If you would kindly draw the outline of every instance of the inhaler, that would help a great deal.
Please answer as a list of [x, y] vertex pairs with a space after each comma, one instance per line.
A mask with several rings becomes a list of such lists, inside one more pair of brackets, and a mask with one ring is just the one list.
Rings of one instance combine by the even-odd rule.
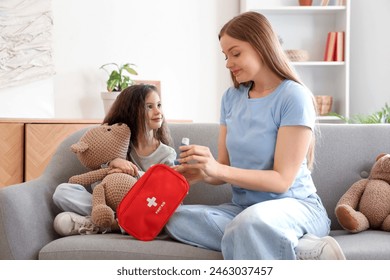
[[[183, 137], [181, 141], [181, 145], [179, 146], [185, 146], [189, 145], [190, 141], [189, 138], [185, 137]], [[175, 160], [174, 163], [176, 165], [180, 165], [180, 162], [177, 160]]]

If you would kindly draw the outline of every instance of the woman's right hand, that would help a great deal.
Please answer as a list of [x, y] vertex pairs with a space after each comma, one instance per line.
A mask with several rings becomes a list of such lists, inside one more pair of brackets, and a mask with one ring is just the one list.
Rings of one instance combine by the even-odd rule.
[[113, 169], [120, 169], [122, 172], [130, 175], [136, 177], [138, 176], [138, 170], [137, 166], [133, 163], [127, 160], [120, 158], [116, 158], [109, 163], [109, 167]]
[[213, 177], [213, 173], [217, 166], [218, 166], [218, 162], [214, 158], [211, 153], [209, 148], [205, 146], [195, 145], [190, 145], [186, 146], [182, 146], [178, 149], [181, 151], [179, 161], [181, 164], [176, 168], [178, 172], [182, 174], [187, 180], [191, 184], [201, 181], [209, 183], [214, 181]]
[[173, 167], [173, 168], [184, 176], [190, 185], [194, 184], [201, 181], [205, 181], [205, 179], [207, 176], [201, 169], [197, 168], [192, 168], [188, 166], [186, 168], [185, 164], [181, 164], [183, 165], [178, 165]]

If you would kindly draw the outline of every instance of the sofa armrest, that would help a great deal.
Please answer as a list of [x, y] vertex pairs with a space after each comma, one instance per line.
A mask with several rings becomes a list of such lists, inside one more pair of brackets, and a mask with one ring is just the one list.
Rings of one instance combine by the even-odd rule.
[[51, 241], [59, 237], [55, 232], [53, 228], [53, 222], [55, 215], [60, 211], [53, 203], [52, 196], [56, 188], [60, 183], [67, 182], [71, 176], [83, 173], [87, 171], [78, 160], [74, 153], [71, 152], [70, 146], [78, 141], [88, 128], [85, 128], [74, 133], [68, 137], [60, 144], [44, 172], [39, 178], [27, 182], [6, 187], [0, 189], [0, 259], [37, 259], [40, 249]]
[[56, 211], [52, 199], [52, 194], [56, 186], [56, 182], [46, 177], [41, 178], [24, 183], [0, 189], [0, 259], [37, 259], [40, 249], [45, 245], [57, 237], [52, 227], [54, 216]]

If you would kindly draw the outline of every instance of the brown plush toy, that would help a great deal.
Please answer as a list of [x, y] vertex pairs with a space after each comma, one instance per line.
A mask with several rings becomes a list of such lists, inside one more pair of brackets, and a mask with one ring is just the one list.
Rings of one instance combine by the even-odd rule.
[[336, 216], [341, 226], [346, 230], [355, 233], [363, 231], [370, 228], [386, 231], [390, 231], [390, 154], [380, 154], [376, 159], [369, 176], [367, 179], [362, 179], [354, 183], [340, 199], [335, 209]]
[[116, 158], [121, 158], [126, 159], [127, 152], [129, 145], [131, 133], [129, 127], [125, 124], [115, 124], [110, 126], [105, 124], [88, 130], [77, 143], [72, 145], [71, 149], [77, 156], [81, 163], [93, 171], [71, 177], [68, 182], [85, 186], [98, 182], [93, 191], [92, 211], [91, 216], [92, 222], [104, 231], [109, 230], [118, 230], [119, 228], [115, 219], [115, 211], [122, 199], [136, 182], [135, 178], [127, 174], [121, 173], [115, 173], [109, 174], [110, 168], [101, 168], [102, 165]]

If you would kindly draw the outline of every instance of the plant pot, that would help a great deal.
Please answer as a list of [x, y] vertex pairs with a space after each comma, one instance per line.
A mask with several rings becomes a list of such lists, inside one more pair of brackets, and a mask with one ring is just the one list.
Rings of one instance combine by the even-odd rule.
[[302, 6], [311, 6], [312, 4], [312, 0], [299, 0], [299, 5]]
[[105, 114], [106, 116], [109, 111], [112, 105], [116, 99], [120, 92], [101, 92], [101, 96], [103, 103]]
[[326, 115], [331, 111], [332, 105], [332, 100], [333, 102], [332, 96], [318, 95], [315, 96], [318, 112], [320, 116]]

